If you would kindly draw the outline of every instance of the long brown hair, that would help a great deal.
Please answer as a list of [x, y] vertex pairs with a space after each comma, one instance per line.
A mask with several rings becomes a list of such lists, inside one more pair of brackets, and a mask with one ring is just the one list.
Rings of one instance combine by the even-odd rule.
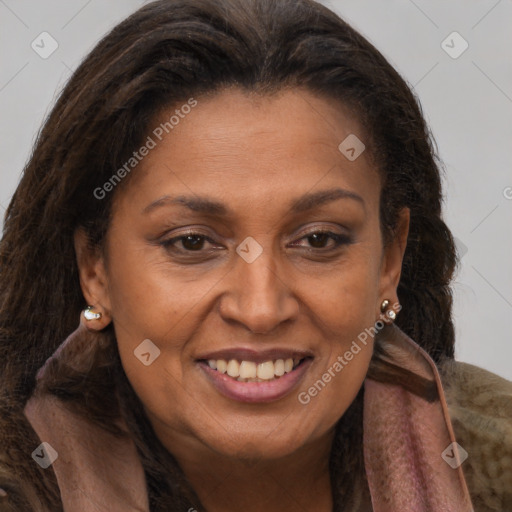
[[[109, 225], [112, 201], [129, 177], [116, 190], [100, 200], [93, 195], [145, 140], [151, 118], [164, 107], [233, 86], [267, 95], [288, 87], [301, 87], [323, 97], [342, 102], [356, 113], [365, 130], [365, 143], [383, 179], [379, 214], [385, 243], [393, 237], [400, 208], [410, 208], [411, 224], [398, 293], [402, 308], [396, 323], [437, 361], [454, 355], [454, 333], [451, 315], [452, 299], [449, 285], [456, 262], [453, 239], [441, 216], [441, 191], [440, 168], [432, 138], [418, 102], [410, 88], [374, 46], [330, 10], [311, 0], [160, 0], [144, 6], [112, 30], [99, 43], [75, 71], [46, 120], [6, 214], [3, 237], [0, 246], [0, 337], [2, 444], [11, 447], [8, 461], [0, 461], [12, 477], [0, 479], [0, 485], [10, 491], [23, 509], [37, 495], [47, 510], [58, 510], [58, 491], [54, 483], [27, 469], [22, 448], [34, 437], [20, 412], [34, 388], [36, 371], [77, 325], [80, 312], [86, 305], [80, 288], [72, 234], [80, 227], [85, 229], [92, 245], [102, 246]], [[47, 383], [47, 388], [108, 429], [113, 429], [113, 419], [120, 413], [126, 418], [143, 459], [152, 510], [169, 510], [190, 502], [179, 468], [170, 454], [164, 455], [123, 372], [111, 326], [97, 335], [108, 343], [94, 345], [82, 372], [61, 366], [59, 379]], [[338, 435], [332, 451], [332, 473], [335, 507], [355, 494], [356, 480], [362, 472], [361, 392], [338, 424]], [[412, 381], [395, 369], [378, 364], [381, 352], [376, 348], [369, 375], [382, 380], [391, 378], [407, 387]], [[107, 399], [114, 384], [121, 400]], [[84, 400], [84, 396], [98, 396], [99, 400]]]

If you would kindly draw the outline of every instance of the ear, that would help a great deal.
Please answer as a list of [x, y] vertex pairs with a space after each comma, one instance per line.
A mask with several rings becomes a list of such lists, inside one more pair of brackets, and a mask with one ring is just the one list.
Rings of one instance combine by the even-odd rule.
[[111, 304], [109, 295], [108, 278], [104, 256], [102, 252], [99, 248], [92, 247], [86, 234], [82, 228], [78, 228], [75, 232], [74, 237], [74, 243], [82, 292], [87, 303], [92, 306], [102, 314], [103, 322], [110, 322], [111, 316]]
[[409, 208], [404, 208], [400, 211], [396, 231], [394, 237], [384, 249], [381, 266], [380, 289], [379, 301], [378, 308], [380, 304], [385, 298], [389, 300], [391, 304], [398, 304], [397, 288], [399, 283], [401, 274], [403, 257], [405, 252], [409, 230], [410, 218], [410, 212]]

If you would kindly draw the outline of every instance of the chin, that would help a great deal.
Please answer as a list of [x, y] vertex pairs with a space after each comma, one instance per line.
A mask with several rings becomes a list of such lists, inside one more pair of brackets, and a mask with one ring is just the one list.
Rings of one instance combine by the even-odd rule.
[[264, 432], [250, 434], [246, 432], [239, 434], [231, 434], [225, 438], [225, 442], [220, 445], [218, 436], [210, 440], [203, 439], [203, 442], [211, 447], [212, 450], [230, 459], [239, 459], [244, 462], [256, 461], [268, 461], [280, 459], [288, 456], [301, 449], [307, 442], [306, 438], [297, 439], [296, 433], [290, 432], [289, 434], [281, 432], [278, 438], [275, 433], [280, 429], [274, 425]]

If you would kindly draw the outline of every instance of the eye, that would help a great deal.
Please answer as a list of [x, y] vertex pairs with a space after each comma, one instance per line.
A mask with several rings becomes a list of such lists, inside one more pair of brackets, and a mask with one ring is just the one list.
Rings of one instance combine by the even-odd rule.
[[[202, 250], [206, 242], [215, 243], [212, 239], [200, 233], [189, 232], [164, 241], [160, 244], [167, 249], [184, 252], [204, 252]], [[181, 247], [177, 246], [180, 241]]]
[[[318, 249], [324, 249], [331, 250], [335, 249], [340, 246], [349, 244], [352, 242], [351, 237], [345, 234], [335, 233], [331, 231], [318, 230], [308, 233], [299, 240], [307, 240], [310, 246], [313, 250]], [[331, 247], [326, 248], [326, 244], [332, 239]], [[292, 246], [296, 246], [298, 244], [293, 242]]]

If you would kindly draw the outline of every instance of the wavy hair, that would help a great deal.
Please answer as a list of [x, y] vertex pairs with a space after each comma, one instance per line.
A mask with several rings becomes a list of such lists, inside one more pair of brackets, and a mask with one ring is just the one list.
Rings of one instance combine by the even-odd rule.
[[[1, 443], [9, 448], [0, 460], [0, 484], [13, 498], [14, 510], [25, 510], [39, 500], [46, 511], [59, 510], [59, 493], [54, 479], [28, 467], [26, 454], [35, 435], [21, 413], [34, 388], [36, 371], [75, 328], [84, 305], [73, 242], [74, 231], [83, 227], [92, 245], [101, 247], [110, 224], [112, 200], [130, 178], [100, 201], [93, 191], [107, 182], [148, 136], [149, 123], [161, 109], [231, 87], [267, 95], [288, 88], [301, 88], [350, 108], [362, 123], [368, 152], [381, 175], [380, 220], [385, 244], [393, 238], [400, 209], [410, 208], [410, 229], [398, 291], [402, 309], [396, 324], [429, 353], [437, 363], [454, 355], [454, 332], [451, 315], [452, 298], [449, 284], [457, 262], [453, 239], [441, 216], [442, 197], [439, 159], [419, 103], [407, 84], [373, 45], [332, 11], [311, 0], [159, 0], [143, 6], [104, 37], [74, 72], [44, 124], [7, 211], [0, 248], [0, 419]], [[143, 460], [152, 512], [200, 506], [171, 454], [167, 454], [152, 430], [139, 402], [122, 369], [111, 325], [91, 340], [91, 349], [83, 353], [83, 365], [60, 363], [45, 388], [68, 402], [78, 412], [114, 432], [114, 419], [121, 414], [127, 421]], [[362, 390], [338, 423], [331, 464], [335, 510], [341, 510], [341, 503], [357, 505], [358, 493], [365, 492], [362, 445]], [[377, 343], [368, 375], [379, 380], [397, 382], [422, 395], [422, 385], [384, 362]]]

